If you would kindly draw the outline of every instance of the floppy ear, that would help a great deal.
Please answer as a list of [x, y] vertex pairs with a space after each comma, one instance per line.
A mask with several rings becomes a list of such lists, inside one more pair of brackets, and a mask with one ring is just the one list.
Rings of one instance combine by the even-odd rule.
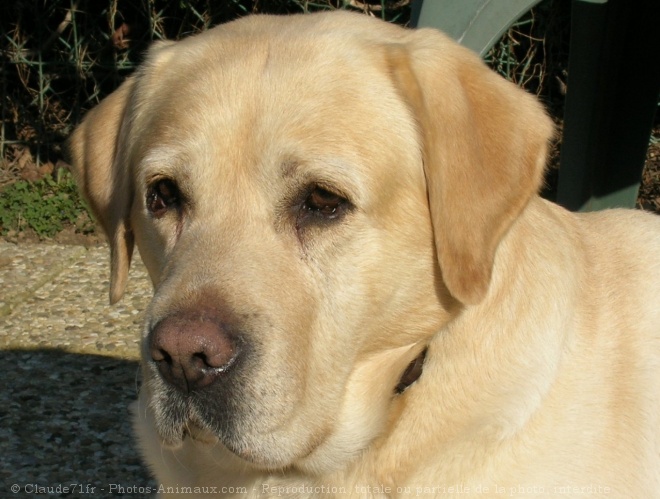
[[489, 287], [496, 251], [501, 240], [542, 182], [548, 142], [554, 126], [535, 98], [494, 73], [476, 55], [435, 30], [424, 29], [411, 32], [406, 43], [389, 47], [390, 68], [396, 84], [415, 116], [420, 127], [429, 204], [439, 262], [444, 281], [452, 295], [464, 304], [476, 304], [483, 299]]
[[[128, 78], [117, 90], [88, 112], [67, 143], [73, 172], [79, 187], [108, 238], [111, 249], [110, 303], [114, 304], [121, 298], [125, 290], [134, 244], [134, 238], [130, 223], [130, 214], [133, 197], [132, 173], [129, 169], [129, 139], [132, 135], [136, 113], [130, 109], [139, 107], [137, 93], [143, 101], [147, 99], [160, 73], [159, 69], [164, 67], [173, 54], [166, 49], [177, 43], [173, 41], [161, 41], [153, 43], [148, 51], [146, 60], [133, 76]], [[136, 91], [139, 83], [141, 91]]]
[[114, 304], [120, 299], [125, 290], [129, 268], [134, 246], [134, 240], [129, 221], [130, 208], [132, 201], [132, 188], [130, 180], [130, 174], [124, 161], [118, 161], [120, 142], [120, 132], [134, 84], [133, 79], [128, 79], [118, 89], [89, 112], [70, 138], [68, 144], [73, 173], [80, 189], [107, 236], [111, 249], [111, 269], [110, 302]]

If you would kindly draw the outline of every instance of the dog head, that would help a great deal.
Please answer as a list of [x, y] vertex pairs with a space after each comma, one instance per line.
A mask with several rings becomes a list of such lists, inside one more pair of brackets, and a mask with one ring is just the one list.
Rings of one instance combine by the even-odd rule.
[[251, 16], [176, 43], [154, 45], [145, 64], [114, 93], [90, 112], [71, 138], [72, 163], [80, 186], [109, 239], [112, 253], [111, 302], [123, 294], [135, 240], [153, 281], [155, 295], [148, 311], [143, 344], [145, 383], [158, 432], [164, 444], [176, 446], [190, 433], [216, 438], [234, 454], [260, 468], [324, 470], [343, 465], [384, 431], [407, 394], [396, 395], [395, 387], [431, 337], [465, 307], [477, 304], [487, 295], [498, 243], [540, 185], [551, 124], [536, 101], [486, 68], [476, 56], [434, 30], [410, 31], [355, 14], [337, 13], [286, 17]]

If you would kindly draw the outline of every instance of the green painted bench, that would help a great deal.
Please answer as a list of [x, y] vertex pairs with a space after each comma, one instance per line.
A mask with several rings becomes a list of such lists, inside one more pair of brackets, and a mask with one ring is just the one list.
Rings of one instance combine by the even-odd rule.
[[[572, 5], [568, 76], [559, 177], [555, 201], [572, 210], [596, 210], [611, 207], [634, 207], [660, 90], [660, 0], [574, 0]], [[510, 26], [540, 0], [416, 0], [413, 4], [413, 26], [438, 28], [483, 56]]]

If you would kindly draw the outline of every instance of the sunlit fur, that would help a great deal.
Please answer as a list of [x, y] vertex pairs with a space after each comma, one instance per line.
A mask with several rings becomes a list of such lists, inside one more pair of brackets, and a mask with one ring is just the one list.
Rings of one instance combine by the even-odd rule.
[[[123, 294], [135, 240], [156, 289], [143, 334], [173, 311], [210, 307], [228, 314], [253, 349], [241, 372], [225, 389], [226, 400], [187, 399], [166, 386], [145, 355], [144, 382], [133, 416], [144, 458], [163, 487], [213, 486], [248, 497], [321, 495], [322, 486], [335, 487], [338, 497], [383, 495], [460, 497], [510, 494], [564, 496], [590, 485], [609, 497], [654, 497], [660, 489], [660, 220], [652, 215], [619, 210], [587, 215], [574, 215], [538, 197], [552, 124], [534, 98], [489, 71], [476, 56], [434, 30], [405, 30], [364, 16], [339, 12], [291, 17], [250, 16], [176, 43], [154, 45], [141, 69], [88, 115], [71, 139], [72, 162], [79, 183], [108, 236], [112, 251], [111, 301]], [[298, 225], [296, 200], [311, 183], [344, 197], [351, 205], [337, 220]], [[186, 201], [181, 211], [152, 217], [145, 205], [149, 183], [162, 176], [175, 180]], [[400, 396], [393, 391], [407, 365], [428, 347], [422, 376]]]

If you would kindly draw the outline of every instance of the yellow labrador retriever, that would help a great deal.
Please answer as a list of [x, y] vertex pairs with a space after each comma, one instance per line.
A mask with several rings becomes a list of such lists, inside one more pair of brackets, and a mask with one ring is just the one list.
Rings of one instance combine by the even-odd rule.
[[145, 457], [158, 479], [160, 494], [219, 494], [252, 497], [561, 496], [660, 497], [660, 217], [624, 210], [574, 215], [538, 197], [552, 125], [537, 101], [484, 66], [478, 57], [434, 30], [408, 30], [355, 14], [333, 13], [287, 17], [251, 16], [177, 43], [157, 43], [138, 72], [90, 113], [71, 138], [74, 169], [82, 189], [109, 238], [112, 255], [111, 302], [122, 297], [135, 241], [156, 289], [143, 332], [143, 383], [134, 424]]

